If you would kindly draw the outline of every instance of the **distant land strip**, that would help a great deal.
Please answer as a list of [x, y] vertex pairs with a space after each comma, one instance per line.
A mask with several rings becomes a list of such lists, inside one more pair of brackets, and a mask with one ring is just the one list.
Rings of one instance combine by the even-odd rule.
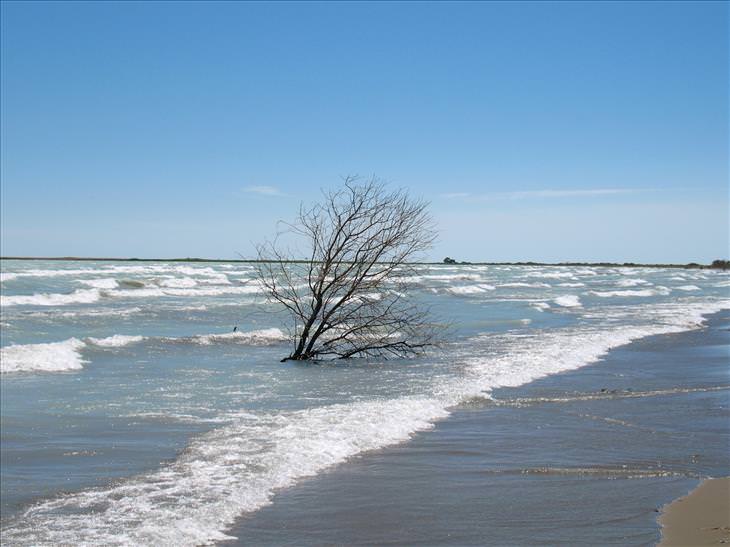
[[[412, 265], [478, 265], [501, 266], [551, 266], [555, 267], [566, 266], [601, 267], [627, 267], [660, 268], [705, 269], [720, 269], [725, 270], [730, 269], [730, 260], [716, 260], [709, 264], [701, 264], [693, 262], [684, 264], [669, 264], [655, 263], [649, 264], [629, 262], [620, 263], [610, 262], [562, 262], [552, 263], [528, 261], [516, 262], [470, 262], [466, 261], [440, 262], [413, 262]], [[42, 257], [9, 256], [0, 258], [0, 260], [57, 261], [95, 261], [118, 262], [184, 262], [207, 263], [247, 263], [270, 262], [265, 260], [249, 259], [211, 259], [190, 257], [182, 258], [149, 258], [77, 257], [70, 256], [64, 257]], [[286, 260], [281, 262], [290, 263], [308, 263], [309, 260]]]

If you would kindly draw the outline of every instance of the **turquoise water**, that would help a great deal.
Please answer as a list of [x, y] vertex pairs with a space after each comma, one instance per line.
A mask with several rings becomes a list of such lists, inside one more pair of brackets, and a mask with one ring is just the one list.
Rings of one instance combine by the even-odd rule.
[[533, 380], [596, 362], [610, 349], [651, 335], [695, 329], [707, 314], [730, 307], [730, 275], [712, 270], [563, 267], [419, 266], [413, 281], [413, 297], [432, 308], [437, 319], [451, 323], [445, 345], [422, 358], [410, 360], [332, 362], [306, 365], [278, 362], [290, 349], [285, 317], [265, 301], [249, 264], [2, 261], [2, 537], [7, 544], [81, 543], [192, 545], [228, 539], [234, 521], [271, 503], [273, 494], [363, 452], [403, 443], [475, 397], [489, 399], [495, 388], [521, 386]]

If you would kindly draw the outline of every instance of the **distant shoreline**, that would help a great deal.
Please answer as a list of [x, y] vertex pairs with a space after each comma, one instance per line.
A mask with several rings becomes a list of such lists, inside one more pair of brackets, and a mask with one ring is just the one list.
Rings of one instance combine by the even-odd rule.
[[[622, 263], [606, 262], [562, 262], [552, 263], [528, 261], [520, 262], [464, 262], [451, 263], [437, 262], [415, 262], [410, 264], [419, 265], [478, 265], [501, 266], [555, 266], [616, 267], [667, 268], [694, 269], [728, 269], [723, 267], [694, 263], [681, 264], [641, 263], [626, 262]], [[189, 257], [183, 258], [148, 258], [90, 257], [44, 257], [4, 256], [0, 260], [56, 261], [131, 262], [185, 262], [208, 263], [249, 263], [268, 262], [255, 259], [213, 259]], [[307, 263], [307, 260], [289, 260], [285, 263]]]

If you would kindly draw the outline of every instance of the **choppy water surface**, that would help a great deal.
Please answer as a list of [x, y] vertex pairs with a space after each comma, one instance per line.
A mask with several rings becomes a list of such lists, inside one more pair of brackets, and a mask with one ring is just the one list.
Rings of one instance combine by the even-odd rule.
[[355, 361], [306, 365], [278, 362], [290, 350], [281, 314], [265, 303], [250, 264], [3, 261], [2, 266], [2, 539], [9, 544], [80, 543], [192, 545], [226, 539], [235, 518], [269, 504], [274, 492], [362, 452], [399, 443], [448, 416], [453, 408], [490, 395], [494, 388], [521, 385], [541, 377], [594, 363], [612, 348], [646, 336], [696, 328], [706, 314], [730, 307], [730, 275], [708, 270], [567, 267], [419, 266], [412, 296], [432, 308], [437, 319], [451, 323], [447, 344], [424, 358], [405, 361]]

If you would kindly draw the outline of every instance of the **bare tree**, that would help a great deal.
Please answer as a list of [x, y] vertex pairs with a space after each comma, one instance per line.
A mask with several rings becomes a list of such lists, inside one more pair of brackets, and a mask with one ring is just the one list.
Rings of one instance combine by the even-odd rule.
[[293, 264], [293, 252], [282, 250], [277, 238], [258, 247], [258, 277], [270, 300], [283, 306], [290, 316], [293, 350], [283, 361], [361, 356], [402, 357], [416, 355], [434, 342], [435, 329], [428, 321], [427, 312], [412, 302], [407, 293], [413, 274], [409, 264], [433, 244], [436, 232], [425, 201], [411, 199], [405, 190], [390, 191], [376, 178], [363, 183], [350, 176], [339, 190], [323, 193], [323, 202], [310, 207], [301, 206], [295, 223], [285, 224], [287, 232], [304, 241], [307, 259]]

